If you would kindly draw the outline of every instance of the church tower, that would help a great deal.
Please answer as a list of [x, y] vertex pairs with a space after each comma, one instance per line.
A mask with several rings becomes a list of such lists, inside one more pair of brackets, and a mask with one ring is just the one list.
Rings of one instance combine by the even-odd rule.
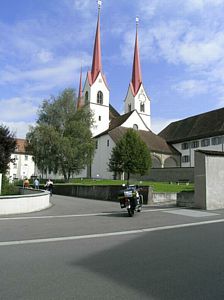
[[129, 85], [128, 91], [125, 101], [124, 99], [125, 107], [125, 113], [127, 113], [133, 110], [136, 110], [139, 114], [147, 127], [150, 129], [151, 125], [150, 99], [147, 95], [143, 86], [141, 70], [140, 59], [139, 51], [138, 38], [138, 26], [139, 20], [140, 19], [136, 18], [136, 33], [135, 42], [134, 55], [133, 64], [132, 75], [132, 79]]
[[101, 52], [100, 27], [100, 13], [101, 5], [102, 1], [98, 0], [98, 15], [96, 32], [91, 71], [88, 71], [83, 91], [83, 95], [85, 106], [89, 107], [89, 108], [93, 113], [94, 123], [91, 129], [93, 137], [108, 129], [109, 125], [109, 90], [107, 84], [106, 79], [102, 71]]

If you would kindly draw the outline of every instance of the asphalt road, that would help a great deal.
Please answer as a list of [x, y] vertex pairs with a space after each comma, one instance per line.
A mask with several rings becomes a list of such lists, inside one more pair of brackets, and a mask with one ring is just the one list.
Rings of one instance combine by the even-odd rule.
[[126, 212], [120, 210], [119, 204], [107, 202], [56, 196], [52, 197], [53, 206], [45, 211], [23, 215], [0, 216], [0, 299], [91, 299], [169, 299], [224, 300], [224, 210], [206, 212], [202, 211], [171, 208], [161, 209], [146, 207], [132, 218], [128, 217]]

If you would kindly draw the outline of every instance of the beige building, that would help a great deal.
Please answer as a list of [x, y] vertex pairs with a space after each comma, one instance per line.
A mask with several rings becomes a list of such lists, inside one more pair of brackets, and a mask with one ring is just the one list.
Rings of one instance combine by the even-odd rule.
[[33, 160], [32, 155], [28, 154], [26, 150], [26, 140], [24, 139], [16, 139], [17, 146], [15, 151], [11, 156], [11, 157], [13, 161], [9, 164], [8, 177], [10, 180], [19, 179], [29, 178], [35, 174], [35, 165]]
[[172, 145], [175, 149], [181, 153], [181, 167], [194, 167], [194, 158], [196, 150], [215, 151], [224, 152], [224, 108], [221, 108], [208, 112], [197, 115], [181, 120], [174, 122], [170, 124], [159, 133], [159, 136], [165, 139], [168, 144]]

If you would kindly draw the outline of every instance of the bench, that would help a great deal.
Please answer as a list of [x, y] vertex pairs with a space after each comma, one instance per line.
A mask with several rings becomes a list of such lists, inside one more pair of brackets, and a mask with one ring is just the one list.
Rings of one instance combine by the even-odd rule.
[[188, 179], [180, 179], [176, 181], [176, 183], [177, 185], [182, 184], [190, 185], [188, 184], [190, 183]]

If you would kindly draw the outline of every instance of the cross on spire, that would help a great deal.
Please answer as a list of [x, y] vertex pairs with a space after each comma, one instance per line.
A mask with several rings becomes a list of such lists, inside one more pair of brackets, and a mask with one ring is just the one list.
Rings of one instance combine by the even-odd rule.
[[101, 51], [100, 32], [100, 9], [102, 4], [102, 0], [98, 0], [98, 16], [96, 32], [94, 47], [93, 57], [92, 64], [91, 75], [92, 79], [92, 83], [94, 83], [100, 71], [101, 73], [102, 71], [101, 55]]

